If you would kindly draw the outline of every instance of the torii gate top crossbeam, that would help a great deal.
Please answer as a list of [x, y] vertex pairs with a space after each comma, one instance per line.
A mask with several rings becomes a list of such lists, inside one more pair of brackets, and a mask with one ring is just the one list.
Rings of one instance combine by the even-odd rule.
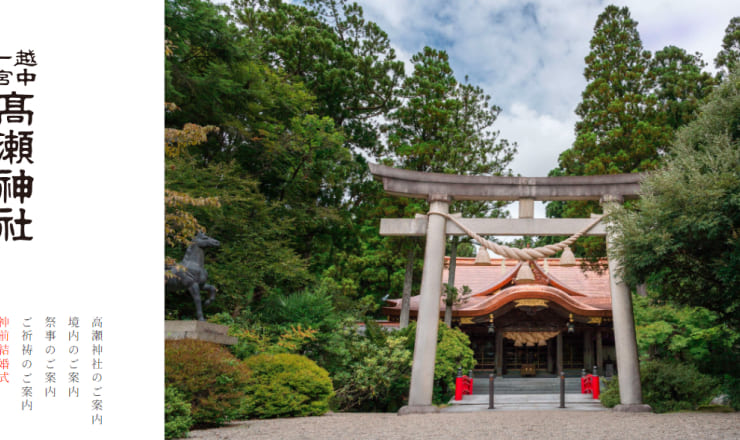
[[639, 184], [644, 174], [625, 174], [586, 176], [538, 177], [471, 176], [421, 172], [406, 170], [375, 164], [369, 164], [371, 172], [377, 180], [382, 181], [385, 191], [392, 195], [416, 198], [429, 198], [435, 196], [446, 196], [458, 200], [512, 200], [531, 199], [543, 201], [556, 200], [600, 200], [604, 195], [616, 196], [626, 199], [638, 199]]

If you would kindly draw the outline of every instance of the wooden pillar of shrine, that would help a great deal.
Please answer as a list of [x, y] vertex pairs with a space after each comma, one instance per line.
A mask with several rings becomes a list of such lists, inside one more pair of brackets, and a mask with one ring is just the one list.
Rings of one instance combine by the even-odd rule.
[[503, 364], [503, 335], [500, 331], [496, 333], [495, 340], [495, 363], [496, 373], [498, 377], [503, 375], [504, 362]]
[[597, 328], [596, 333], [596, 363], [598, 370], [600, 376], [604, 374], [603, 351], [602, 330]]
[[593, 329], [585, 329], [584, 332], [584, 350], [583, 354], [584, 362], [584, 368], [588, 373], [592, 372], [593, 367], [595, 364], [594, 358], [593, 339]]
[[556, 338], [556, 370], [557, 368], [556, 374], [560, 374], [563, 370], [563, 336], [561, 331]]

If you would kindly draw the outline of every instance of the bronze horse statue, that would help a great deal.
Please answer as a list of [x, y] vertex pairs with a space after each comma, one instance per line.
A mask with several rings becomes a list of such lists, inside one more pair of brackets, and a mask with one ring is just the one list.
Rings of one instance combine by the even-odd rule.
[[208, 274], [204, 267], [204, 253], [203, 249], [209, 247], [220, 247], [220, 242], [208, 236], [202, 232], [198, 232], [188, 248], [181, 262], [172, 266], [166, 268], [165, 286], [167, 292], [174, 292], [186, 290], [190, 293], [195, 304], [197, 317], [198, 320], [204, 321], [200, 294], [201, 289], [210, 292], [209, 298], [205, 301], [204, 305], [208, 305], [214, 300], [216, 292], [216, 287], [206, 283]]

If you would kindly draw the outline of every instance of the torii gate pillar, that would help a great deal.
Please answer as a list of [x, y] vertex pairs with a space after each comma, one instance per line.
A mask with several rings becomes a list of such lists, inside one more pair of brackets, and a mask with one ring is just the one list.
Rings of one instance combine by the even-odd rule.
[[[615, 407], [616, 411], [637, 412], [651, 412], [650, 406], [642, 404], [642, 397], [638, 356], [632, 301], [630, 289], [622, 280], [618, 272], [622, 263], [614, 256], [614, 231], [608, 228], [606, 237], [606, 241], [612, 303], [612, 313], [620, 397], [620, 404]], [[600, 200], [605, 214], [609, 214], [617, 205], [622, 203], [622, 198], [617, 196], [605, 196]]]
[[[423, 271], [420, 292], [420, 302], [418, 311], [415, 343], [408, 406], [406, 411], [413, 408], [412, 412], [429, 412], [437, 409], [431, 405], [434, 375], [439, 318], [439, 313], [446, 239], [446, 218], [436, 215], [430, 215], [428, 219]], [[431, 211], [449, 213], [450, 198], [446, 196], [433, 196], [429, 199]]]

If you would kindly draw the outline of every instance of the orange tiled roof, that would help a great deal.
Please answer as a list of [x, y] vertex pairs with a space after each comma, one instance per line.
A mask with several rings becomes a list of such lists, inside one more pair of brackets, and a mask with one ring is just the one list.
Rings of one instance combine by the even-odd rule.
[[[517, 260], [503, 259], [493, 259], [491, 265], [474, 265], [475, 258], [457, 258], [455, 285], [460, 290], [465, 284], [471, 289], [471, 293], [462, 297], [458, 304], [453, 307], [453, 316], [479, 316], [494, 312], [512, 301], [523, 299], [544, 299], [555, 302], [572, 313], [584, 316], [611, 316], [611, 301], [608, 272], [582, 271], [580, 264], [574, 267], [561, 267], [558, 260], [539, 260], [532, 265], [536, 280], [529, 284], [515, 284], [514, 280], [521, 265]], [[388, 300], [389, 306], [383, 308], [388, 315], [399, 315], [401, 299]], [[410, 310], [413, 317], [418, 309], [420, 296], [411, 297]], [[447, 283], [449, 258], [446, 256], [443, 282]], [[444, 315], [445, 303], [440, 300], [440, 314]]]

